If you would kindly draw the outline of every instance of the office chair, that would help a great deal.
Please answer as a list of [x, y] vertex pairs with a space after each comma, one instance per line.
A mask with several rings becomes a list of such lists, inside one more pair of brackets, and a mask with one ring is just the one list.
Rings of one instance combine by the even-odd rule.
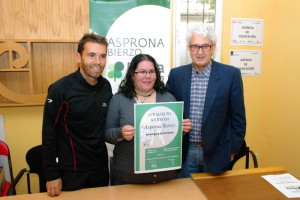
[[[16, 191], [15, 188], [21, 178], [26, 171], [26, 168], [21, 169], [16, 177], [14, 177], [13, 173], [12, 164], [9, 147], [7, 145], [5, 142], [0, 140], [0, 155], [6, 157], [8, 162], [8, 169], [9, 171], [10, 181], [5, 180], [4, 186], [1, 192], [1, 196], [7, 196], [16, 195]], [[4, 170], [3, 168], [2, 170]]]
[[251, 149], [250, 151], [250, 147], [247, 146], [245, 140], [244, 141], [239, 151], [238, 156], [237, 154], [232, 162], [231, 160], [230, 168], [228, 169], [232, 170], [233, 167], [236, 162], [241, 158], [245, 156], [246, 156], [245, 167], [247, 169], [249, 168], [249, 164], [250, 156], [251, 155], [253, 162], [253, 164], [254, 168], [258, 168], [258, 163], [257, 158], [255, 154]]
[[40, 145], [30, 148], [26, 154], [26, 160], [29, 167], [29, 170], [27, 174], [27, 179], [28, 193], [30, 194], [32, 193], [31, 188], [30, 174], [32, 174], [33, 173], [38, 175], [39, 181], [39, 191], [42, 192], [46, 192], [46, 179], [44, 173], [42, 161], [42, 145]]

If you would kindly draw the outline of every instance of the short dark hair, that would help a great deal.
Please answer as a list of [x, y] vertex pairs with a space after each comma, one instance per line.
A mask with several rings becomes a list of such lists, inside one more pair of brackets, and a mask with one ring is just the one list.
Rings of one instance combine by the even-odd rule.
[[125, 97], [132, 99], [132, 98], [136, 97], [136, 94], [132, 77], [139, 63], [146, 60], [152, 62], [154, 65], [155, 72], [156, 76], [156, 80], [153, 88], [158, 92], [163, 93], [167, 91], [167, 90], [164, 83], [161, 79], [160, 73], [157, 62], [156, 61], [153, 57], [147, 54], [138, 54], [131, 60], [130, 65], [127, 70], [127, 72], [125, 76], [121, 82], [119, 86], [118, 92], [122, 93]]
[[84, 49], [84, 47], [85, 43], [89, 42], [98, 43], [106, 46], [107, 49], [108, 44], [107, 39], [105, 37], [98, 35], [97, 35], [94, 33], [87, 33], [85, 34], [84, 34], [82, 38], [80, 40], [78, 44], [77, 52], [81, 54]]

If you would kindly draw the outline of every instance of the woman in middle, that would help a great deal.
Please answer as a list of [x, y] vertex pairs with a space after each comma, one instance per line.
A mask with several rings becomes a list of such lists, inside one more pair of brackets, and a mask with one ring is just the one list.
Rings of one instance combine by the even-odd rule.
[[[133, 139], [135, 134], [134, 121], [134, 103], [141, 103], [170, 102], [174, 102], [177, 100], [165, 89], [165, 84], [161, 81], [160, 74], [157, 63], [153, 57], [147, 54], [138, 54], [133, 58], [127, 71], [126, 75], [120, 84], [118, 91], [111, 99], [107, 115], [106, 130], [105, 136], [108, 143], [115, 144], [113, 155], [113, 168], [112, 179], [113, 185], [132, 184], [141, 184], [156, 183], [176, 178], [176, 170], [138, 174], [134, 174], [134, 141]], [[188, 133], [192, 126], [190, 119], [183, 119], [183, 132]]]

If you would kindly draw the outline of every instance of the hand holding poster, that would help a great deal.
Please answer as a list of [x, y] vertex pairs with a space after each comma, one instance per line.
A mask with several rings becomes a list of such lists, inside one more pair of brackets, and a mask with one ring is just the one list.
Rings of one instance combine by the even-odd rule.
[[183, 106], [183, 102], [171, 102], [169, 103], [137, 104], [134, 105], [135, 113], [135, 127], [136, 129], [134, 141], [135, 147], [135, 173], [146, 173], [158, 171], [174, 170], [181, 167], [182, 139], [182, 128]]

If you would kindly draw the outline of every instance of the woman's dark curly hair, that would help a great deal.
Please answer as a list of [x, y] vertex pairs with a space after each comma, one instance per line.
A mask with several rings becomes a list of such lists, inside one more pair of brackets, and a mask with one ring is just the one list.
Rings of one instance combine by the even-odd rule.
[[157, 92], [163, 93], [167, 91], [167, 90], [164, 83], [161, 79], [160, 72], [158, 68], [158, 64], [157, 63], [153, 57], [147, 54], [138, 54], [132, 59], [129, 67], [128, 67], [126, 75], [121, 82], [119, 86], [118, 92], [122, 93], [125, 97], [132, 99], [132, 98], [136, 97], [136, 94], [134, 84], [132, 77], [139, 63], [146, 60], [152, 62], [154, 65], [155, 72], [156, 76], [156, 80], [154, 85], [153, 87], [156, 91]]

